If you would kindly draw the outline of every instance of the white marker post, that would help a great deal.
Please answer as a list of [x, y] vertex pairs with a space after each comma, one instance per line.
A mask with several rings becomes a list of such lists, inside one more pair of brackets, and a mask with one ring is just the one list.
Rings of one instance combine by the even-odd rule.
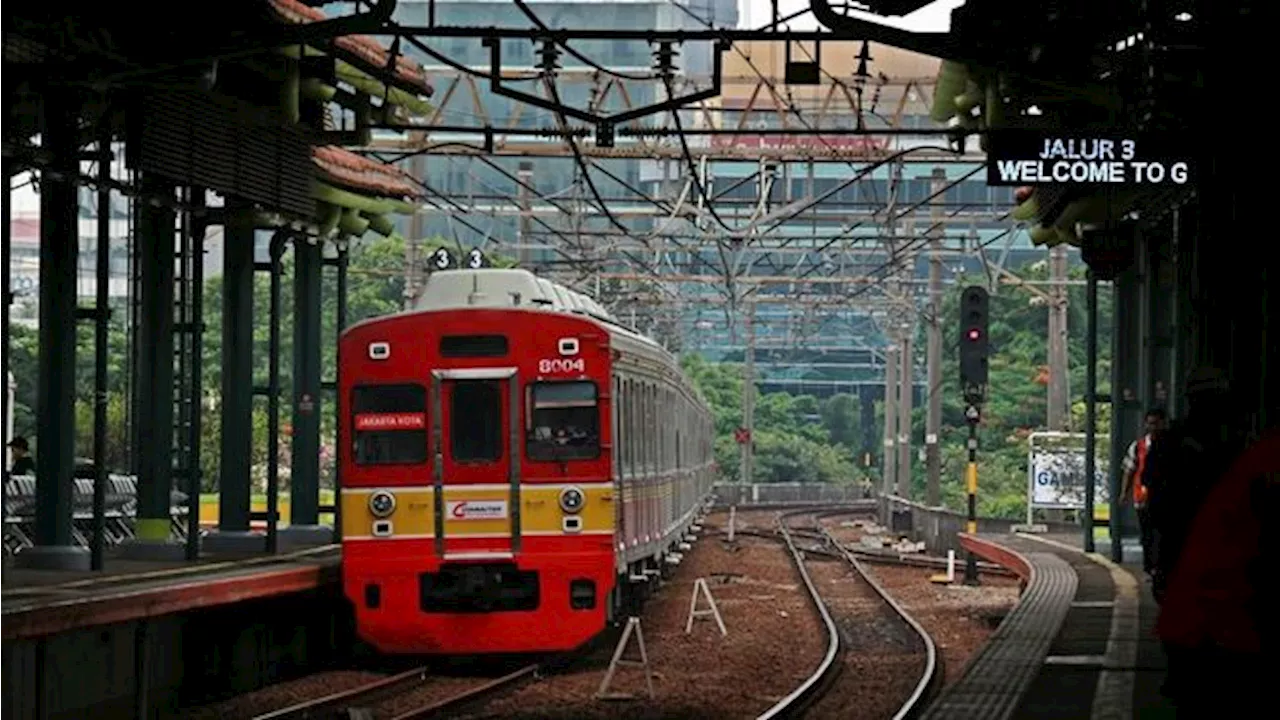
[[955, 580], [955, 550], [948, 550], [947, 557], [947, 571], [945, 575], [932, 575], [929, 580], [935, 584], [952, 584]]
[[735, 532], [736, 509], [736, 505], [730, 507], [728, 526], [728, 542], [734, 542]]

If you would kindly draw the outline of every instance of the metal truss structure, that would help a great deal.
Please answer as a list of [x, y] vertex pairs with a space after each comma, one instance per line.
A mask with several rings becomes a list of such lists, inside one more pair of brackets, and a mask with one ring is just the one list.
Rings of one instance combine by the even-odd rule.
[[[547, 26], [538, 15], [548, 5], [516, 3], [528, 20], [526, 27], [469, 28], [442, 24], [395, 29], [406, 50], [424, 63], [435, 91], [433, 112], [416, 124], [382, 124], [365, 153], [403, 165], [423, 180], [429, 198], [409, 237], [416, 240], [430, 234], [517, 258], [522, 264], [599, 298], [620, 317], [678, 349], [741, 360], [751, 346], [792, 349], [776, 366], [830, 379], [857, 375], [839, 352], [885, 353], [914, 335], [918, 321], [930, 319], [928, 266], [981, 272], [992, 285], [1025, 283], [1005, 267], [1010, 254], [1032, 250], [1002, 197], [965, 201], [960, 184], [979, 179], [984, 157], [952, 129], [927, 122], [938, 68], [934, 59], [829, 34], [779, 31], [781, 18], [760, 31], [722, 31], [680, 2], [672, 4], [695, 29], [592, 31]], [[643, 43], [656, 52], [651, 64], [605, 65], [575, 49], [592, 40]], [[408, 272], [411, 292], [426, 271], [419, 259]], [[546, 180], [547, 174], [572, 178], [559, 186]], [[432, 15], [456, 3], [438, 2]], [[868, 377], [856, 386], [883, 383]]]

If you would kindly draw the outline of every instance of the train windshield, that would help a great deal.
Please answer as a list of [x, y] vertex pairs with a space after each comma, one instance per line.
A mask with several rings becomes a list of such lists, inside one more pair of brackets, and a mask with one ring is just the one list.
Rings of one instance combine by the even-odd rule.
[[535, 383], [530, 386], [530, 411], [528, 415], [526, 445], [527, 454], [531, 460], [548, 461], [595, 459], [600, 454], [598, 396], [596, 384], [592, 382], [560, 382]]
[[357, 465], [421, 464], [427, 460], [426, 388], [416, 384], [360, 385], [353, 390], [352, 403], [354, 438], [354, 460]]

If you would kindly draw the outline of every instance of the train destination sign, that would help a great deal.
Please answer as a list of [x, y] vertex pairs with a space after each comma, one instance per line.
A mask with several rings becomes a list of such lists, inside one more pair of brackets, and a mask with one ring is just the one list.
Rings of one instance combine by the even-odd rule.
[[1095, 136], [1086, 134], [1054, 133], [1035, 131], [992, 131], [988, 138], [987, 183], [992, 186], [1055, 185], [1183, 185], [1193, 181], [1194, 162], [1189, 158], [1181, 157], [1164, 142], [1155, 137]]

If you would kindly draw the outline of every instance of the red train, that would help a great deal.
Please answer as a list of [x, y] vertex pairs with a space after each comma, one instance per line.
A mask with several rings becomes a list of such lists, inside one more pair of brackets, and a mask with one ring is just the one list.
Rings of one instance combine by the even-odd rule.
[[354, 606], [359, 637], [384, 653], [463, 654], [558, 651], [575, 649], [604, 629], [636, 580], [654, 575], [674, 552], [709, 497], [713, 476], [713, 422], [707, 406], [670, 354], [654, 342], [614, 323], [596, 302], [523, 270], [449, 270], [431, 275], [413, 311], [362, 322], [341, 337], [339, 460], [341, 464], [344, 590]]

